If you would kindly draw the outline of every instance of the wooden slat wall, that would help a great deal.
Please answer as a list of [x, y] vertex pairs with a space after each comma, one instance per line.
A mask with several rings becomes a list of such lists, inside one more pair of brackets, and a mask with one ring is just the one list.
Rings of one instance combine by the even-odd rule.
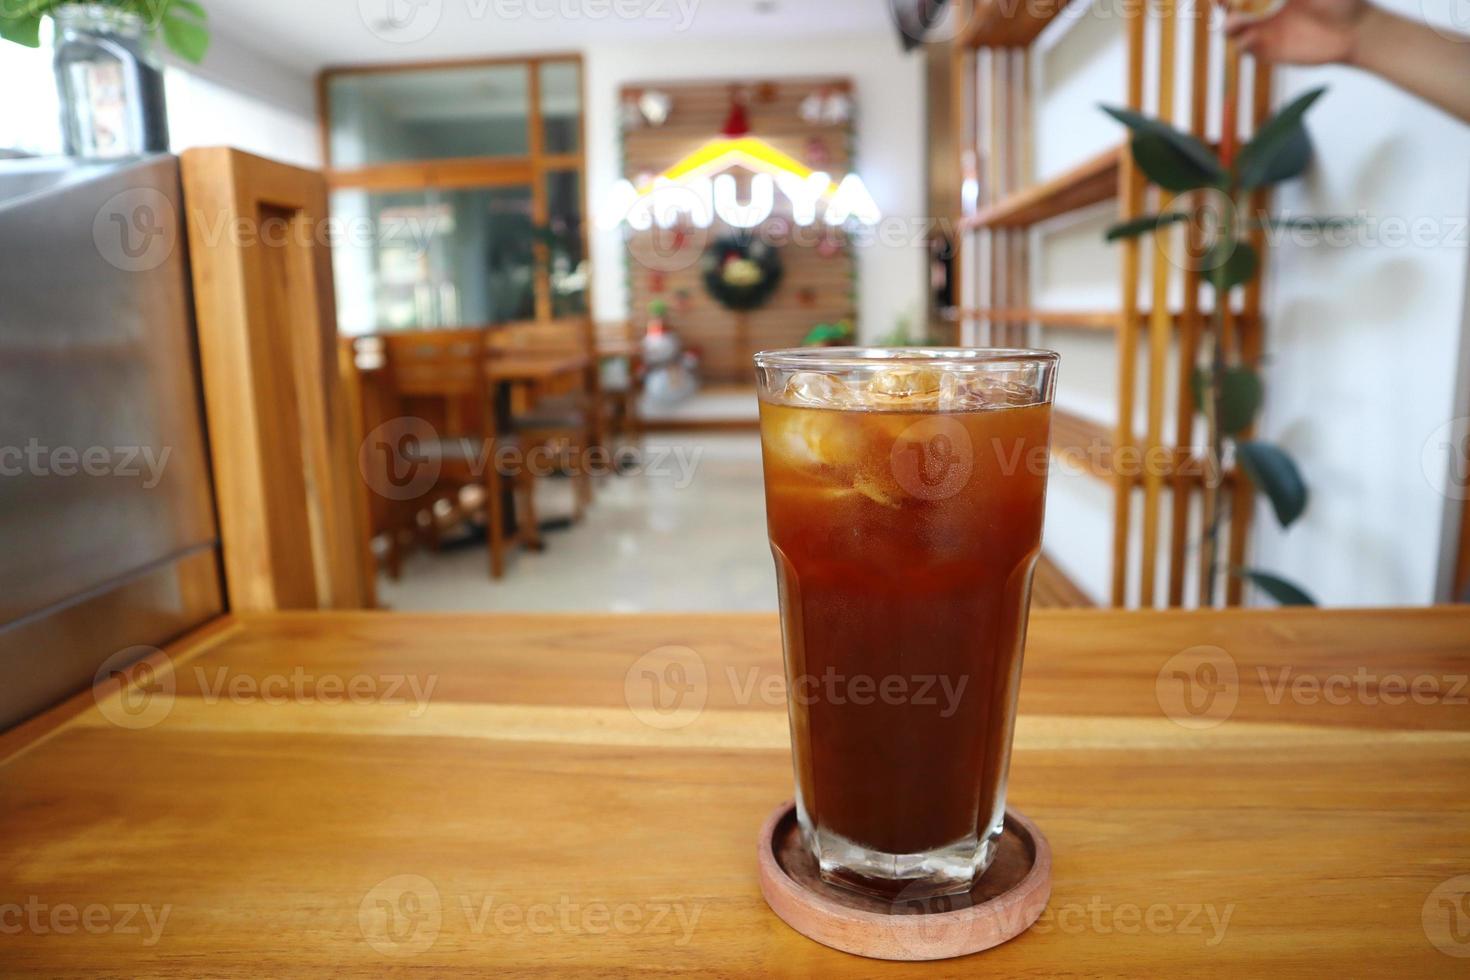
[[[1089, 464], [1090, 475], [1113, 482], [1112, 605], [1184, 605], [1187, 579], [1194, 572], [1197, 604], [1239, 605], [1244, 597], [1243, 583], [1222, 570], [1245, 565], [1254, 494], [1250, 482], [1229, 471], [1219, 474], [1220, 524], [1217, 553], [1204, 544], [1211, 516], [1191, 386], [1191, 367], [1199, 359], [1209, 312], [1200, 274], [1186, 258], [1200, 252], [1197, 229], [1166, 228], [1147, 238], [1122, 241], [1119, 309], [1063, 312], [1033, 309], [1029, 289], [1027, 228], [1115, 196], [1122, 220], [1171, 204], [1173, 196], [1150, 188], [1125, 147], [1100, 154], [1039, 185], [1030, 180], [1028, 58], [1038, 16], [956, 1], [970, 26], [950, 56], [957, 79], [953, 127], [962, 136], [956, 157], [978, 180], [977, 207], [959, 217], [962, 268], [959, 319], [966, 344], [1029, 344], [1028, 326], [1114, 331], [1118, 339], [1117, 417], [1110, 433], [1099, 420], [1057, 414], [1053, 447], [1071, 450], [1096, 445], [1135, 450], [1154, 462], [1143, 470]], [[1166, 0], [1151, 5], [1129, 0], [1119, 26], [1126, 45], [1125, 101], [1130, 107], [1170, 121], [1176, 114], [1175, 91], [1184, 92], [1179, 125], [1206, 139], [1209, 101], [1229, 106], [1225, 119], [1249, 119], [1248, 131], [1258, 129], [1270, 114], [1272, 76], [1266, 66], [1252, 63], [1248, 90], [1235, 83], [1241, 74], [1241, 54], [1233, 44], [1217, 52], [1229, 68], [1223, 92], [1211, 90], [1210, 53], [1224, 41], [1208, 29], [1209, 10]], [[1231, 361], [1256, 365], [1263, 351], [1260, 280], [1236, 292], [1223, 314], [1223, 338]], [[1265, 210], [1268, 196], [1261, 191], [1248, 201], [1252, 215]], [[1210, 599], [1206, 569], [1213, 569], [1218, 588]], [[1188, 58], [1174, 57], [1188, 29]], [[1263, 251], [1266, 237], [1256, 230], [1250, 242]], [[1169, 304], [1182, 283], [1183, 299], [1177, 310]], [[1146, 63], [1157, 68], [1148, 87]]]
[[[848, 318], [856, 324], [855, 265], [851, 249], [846, 246], [830, 257], [821, 255], [816, 246], [822, 226], [818, 224], [798, 232], [779, 249], [784, 271], [782, 283], [764, 307], [742, 316], [724, 308], [708, 295], [703, 284], [703, 245], [732, 231], [717, 220], [709, 230], [690, 229], [688, 242], [673, 261], [648, 262], [640, 256], [662, 255], [667, 259], [673, 232], [654, 230], [635, 233], [629, 239], [630, 317], [636, 325], [645, 322], [649, 302], [662, 298], [670, 304], [669, 322], [687, 344], [701, 349], [706, 381], [750, 381], [752, 353], [763, 348], [797, 346], [814, 324]], [[850, 158], [853, 124], [813, 125], [801, 120], [797, 107], [810, 93], [825, 89], [844, 89], [851, 99], [851, 83], [841, 78], [745, 79], [728, 82], [674, 83], [663, 82], [626, 86], [622, 99], [634, 98], [646, 88], [669, 93], [673, 107], [664, 126], [624, 129], [623, 138], [624, 175], [636, 181], [640, 175], [655, 175], [719, 135], [729, 111], [732, 84], [745, 90], [751, 133], [815, 169], [824, 169], [837, 179], [854, 169]], [[778, 191], [775, 215], [790, 215]], [[737, 174], [743, 196], [748, 175]]]

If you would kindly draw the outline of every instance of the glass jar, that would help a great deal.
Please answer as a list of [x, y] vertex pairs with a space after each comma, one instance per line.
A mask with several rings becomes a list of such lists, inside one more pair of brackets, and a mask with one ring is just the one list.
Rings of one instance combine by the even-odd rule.
[[54, 70], [59, 90], [64, 151], [69, 156], [88, 158], [115, 158], [167, 151], [169, 143], [162, 68], [155, 54], [153, 34], [143, 17], [133, 12], [99, 4], [69, 4], [52, 11], [55, 28]]

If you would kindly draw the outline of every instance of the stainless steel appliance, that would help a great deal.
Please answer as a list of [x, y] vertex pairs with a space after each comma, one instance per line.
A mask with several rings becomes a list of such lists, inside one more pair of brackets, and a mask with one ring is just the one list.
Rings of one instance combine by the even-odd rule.
[[177, 159], [163, 154], [118, 164], [79, 166], [61, 161], [0, 161], [0, 730], [90, 685], [99, 672], [137, 658], [139, 644], [157, 644], [222, 612], [217, 533], [201, 401]]

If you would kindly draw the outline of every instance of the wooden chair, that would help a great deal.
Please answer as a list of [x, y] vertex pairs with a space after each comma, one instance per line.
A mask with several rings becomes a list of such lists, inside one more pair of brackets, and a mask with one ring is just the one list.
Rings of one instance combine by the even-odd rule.
[[552, 362], [565, 359], [578, 361], [578, 369], [557, 374], [553, 379], [535, 384], [511, 401], [510, 429], [521, 437], [522, 448], [529, 458], [536, 451], [550, 449], [562, 460], [562, 466], [574, 482], [575, 497], [573, 519], [580, 520], [592, 499], [591, 475], [587, 463], [587, 450], [601, 444], [600, 388], [592, 322], [586, 317], [549, 322], [517, 323], [490, 328], [487, 343], [489, 358]]
[[471, 483], [483, 487], [490, 574], [497, 579], [504, 576], [506, 548], [516, 542], [537, 550], [541, 547], [534, 504], [534, 475], [523, 465], [510, 477], [516, 511], [515, 532], [509, 532], [505, 478], [498, 465], [499, 453], [513, 436], [502, 433], [485, 371], [486, 331], [479, 329], [411, 331], [384, 336], [385, 378], [403, 412], [423, 422], [412, 423], [419, 431], [402, 433], [417, 440], [420, 459], [438, 467], [437, 479], [405, 503], [414, 512], [441, 499], [458, 498], [460, 489]]
[[601, 401], [601, 414], [606, 438], [610, 441], [615, 438], [636, 441], [641, 437], [641, 422], [638, 408], [643, 392], [641, 348], [629, 321], [622, 320], [596, 324], [596, 352], [599, 363], [599, 385]]

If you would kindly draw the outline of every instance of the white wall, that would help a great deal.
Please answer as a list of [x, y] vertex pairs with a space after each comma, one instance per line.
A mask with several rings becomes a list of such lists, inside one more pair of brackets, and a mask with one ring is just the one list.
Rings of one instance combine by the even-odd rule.
[[226, 145], [299, 166], [318, 168], [322, 163], [315, 105], [315, 86], [309, 73], [289, 68], [246, 49], [217, 33], [202, 66], [170, 64], [165, 78], [169, 116], [171, 148], [175, 153], [194, 146]]
[[[1252, 533], [1251, 563], [1298, 581], [1326, 605], [1424, 604], [1433, 598], [1444, 502], [1422, 470], [1421, 454], [1430, 435], [1454, 414], [1455, 367], [1470, 345], [1462, 336], [1467, 267], [1465, 217], [1470, 208], [1470, 128], [1371, 76], [1346, 68], [1279, 69], [1274, 87], [1278, 106], [1317, 84], [1331, 87], [1307, 118], [1318, 156], [1305, 179], [1280, 188], [1273, 203], [1277, 213], [1363, 215], [1367, 221], [1353, 240], [1340, 246], [1287, 239], [1271, 247], [1266, 272], [1266, 399], [1259, 434], [1286, 447], [1299, 463], [1313, 496], [1305, 516], [1284, 533], [1262, 500]], [[1116, 20], [1094, 17], [1060, 29], [1038, 75], [1037, 168], [1044, 178], [1122, 138], [1120, 128], [1098, 120], [1097, 101], [1122, 101], [1122, 33]], [[1117, 251], [1099, 240], [1111, 212], [1105, 208], [1089, 217], [1043, 230], [1034, 284], [1038, 306], [1061, 309], [1117, 306]], [[1081, 475], [1054, 479], [1048, 502], [1047, 550], [1094, 598], [1107, 599], [1111, 506], [1101, 485]], [[1112, 341], [1068, 331], [1045, 331], [1041, 342], [1063, 353], [1057, 404], [1112, 425], [1116, 409], [1116, 349]], [[1451, 22], [1444, 0], [1425, 0], [1425, 14], [1447, 27]], [[1387, 5], [1409, 16], [1421, 16], [1419, 0], [1389, 0]]]
[[[916, 218], [924, 215], [923, 152], [924, 99], [922, 58], [902, 54], [897, 39], [890, 33], [881, 36], [797, 41], [690, 42], [591, 46], [585, 53], [587, 108], [589, 210], [595, 216], [601, 198], [622, 175], [617, 115], [619, 91], [624, 84], [663, 80], [728, 79], [838, 75], [853, 78], [857, 105], [855, 167], [887, 218]], [[887, 243], [880, 241], [858, 249], [858, 314], [863, 336], [874, 337], [891, 331], [901, 316], [921, 323], [926, 285], [926, 254], [916, 235], [899, 235]], [[620, 232], [594, 228], [592, 243], [595, 317], [610, 320], [628, 317], [625, 250]]]
[[[1284, 243], [1272, 250], [1267, 272], [1267, 399], [1260, 428], [1296, 456], [1314, 496], [1299, 523], [1283, 534], [1266, 509], [1259, 512], [1253, 544], [1257, 562], [1306, 584], [1323, 603], [1358, 605], [1427, 603], [1433, 599], [1444, 503], [1423, 470], [1420, 456], [1434, 431], [1455, 415], [1454, 387], [1458, 360], [1469, 349], [1462, 338], [1467, 266], [1466, 214], [1470, 211], [1470, 127], [1375, 78], [1345, 68], [1285, 69], [1277, 77], [1281, 101], [1322, 83], [1331, 88], [1307, 118], [1319, 154], [1307, 179], [1277, 191], [1276, 210], [1300, 214], [1365, 214], [1366, 224], [1344, 245]], [[1409, 16], [1419, 15], [1418, 0], [1394, 0], [1392, 6]]]
[[[203, 66], [195, 66], [168, 59], [165, 68], [165, 83], [172, 151], [177, 152], [193, 146], [230, 145], [295, 164], [312, 167], [320, 166], [313, 81], [308, 73], [290, 69], [239, 46], [216, 32]], [[30, 50], [8, 42], [0, 43], [0, 91], [26, 94], [25, 98], [11, 98], [0, 115], [0, 147], [41, 155], [61, 153], [58, 101], [51, 68], [50, 21], [43, 26], [42, 48]]]

